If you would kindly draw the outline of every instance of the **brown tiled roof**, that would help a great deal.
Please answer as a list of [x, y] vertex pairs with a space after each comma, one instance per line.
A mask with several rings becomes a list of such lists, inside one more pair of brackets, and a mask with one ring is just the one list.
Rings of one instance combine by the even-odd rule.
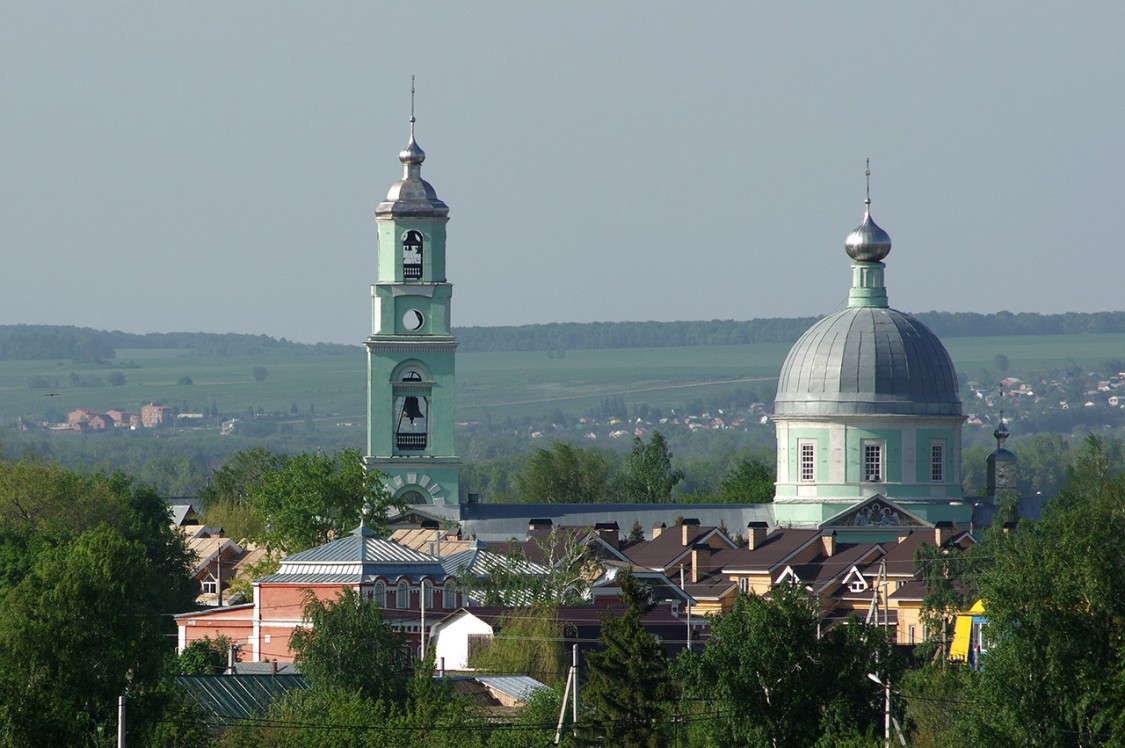
[[[657, 570], [666, 570], [683, 556], [690, 553], [692, 545], [705, 541], [715, 535], [723, 539], [724, 545], [729, 545], [733, 550], [733, 544], [715, 527], [688, 525], [688, 544], [683, 544], [683, 531], [680, 525], [663, 530], [660, 536], [651, 540], [633, 543], [622, 549], [623, 554], [632, 562], [640, 567]], [[717, 551], [712, 556], [723, 553], [728, 551]], [[711, 566], [717, 565], [712, 561]]]
[[745, 572], [752, 573], [766, 573], [784, 562], [811, 542], [815, 542], [820, 534], [819, 530], [778, 529], [771, 533], [753, 550], [743, 548], [721, 551], [713, 555], [711, 562], [712, 566], [723, 569], [727, 573]]

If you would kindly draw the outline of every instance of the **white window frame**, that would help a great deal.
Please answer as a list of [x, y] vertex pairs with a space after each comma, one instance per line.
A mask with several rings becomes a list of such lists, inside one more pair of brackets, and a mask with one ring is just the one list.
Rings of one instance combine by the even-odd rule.
[[798, 453], [799, 457], [798, 472], [798, 481], [804, 483], [816, 482], [816, 441], [803, 439], [798, 441]]
[[946, 452], [944, 440], [933, 440], [930, 446], [930, 478], [932, 482], [943, 482], [945, 479], [945, 456]]
[[[865, 440], [862, 444], [862, 461], [861, 465], [863, 482], [878, 483], [885, 482], [886, 478], [885, 471], [885, 445], [883, 441]], [[875, 471], [871, 470], [874, 465]]]

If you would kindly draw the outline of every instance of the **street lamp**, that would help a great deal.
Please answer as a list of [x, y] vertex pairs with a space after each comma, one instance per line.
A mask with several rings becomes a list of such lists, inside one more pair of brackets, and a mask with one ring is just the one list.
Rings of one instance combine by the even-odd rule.
[[[883, 688], [885, 696], [884, 705], [884, 748], [890, 748], [891, 740], [891, 725], [892, 721], [891, 702], [891, 688], [889, 683], [884, 683], [875, 673], [867, 673], [866, 677]], [[898, 734], [901, 745], [905, 746], [906, 742], [901, 730], [895, 723], [898, 730]]]

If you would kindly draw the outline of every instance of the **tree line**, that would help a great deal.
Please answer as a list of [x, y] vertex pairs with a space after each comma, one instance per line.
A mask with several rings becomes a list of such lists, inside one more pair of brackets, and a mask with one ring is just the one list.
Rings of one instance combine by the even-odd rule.
[[89, 362], [113, 359], [120, 348], [152, 349], [183, 349], [202, 356], [229, 356], [355, 354], [357, 346], [322, 343], [310, 344], [292, 342], [283, 337], [279, 339], [265, 335], [174, 332], [137, 334], [71, 326], [35, 325], [0, 325], [0, 360], [36, 360], [53, 359]]
[[[455, 331], [460, 343], [460, 350], [468, 352], [557, 351], [589, 349], [618, 349], [747, 344], [754, 343], [792, 343], [816, 321], [815, 317], [739, 320], [561, 323], [492, 327], [459, 327]], [[930, 311], [914, 315], [941, 337], [963, 337], [1113, 333], [1125, 332], [1125, 312], [1113, 312], [1048, 314], [999, 312], [992, 314]]]

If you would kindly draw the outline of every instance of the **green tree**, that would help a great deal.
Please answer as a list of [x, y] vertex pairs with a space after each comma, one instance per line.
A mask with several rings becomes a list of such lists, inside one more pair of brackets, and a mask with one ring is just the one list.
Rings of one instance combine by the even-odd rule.
[[44, 550], [36, 559], [30, 573], [3, 596], [0, 612], [0, 739], [6, 745], [95, 745], [99, 731], [114, 734], [118, 695], [128, 693], [132, 707], [130, 733], [143, 733], [155, 715], [154, 694], [161, 679], [167, 649], [161, 625], [160, 583], [140, 542], [127, 540], [120, 532], [104, 523], [55, 548]]
[[757, 459], [748, 459], [740, 462], [730, 471], [720, 484], [717, 498], [721, 501], [732, 503], [768, 503], [773, 501], [775, 492], [775, 468]]
[[654, 503], [670, 501], [673, 489], [684, 477], [683, 470], [672, 468], [672, 454], [664, 437], [659, 431], [654, 431], [647, 445], [638, 435], [634, 437], [632, 449], [627, 459], [623, 479], [623, 498], [627, 501], [639, 503]]
[[226, 668], [230, 640], [221, 635], [213, 639], [206, 637], [195, 640], [186, 646], [182, 652], [177, 656], [175, 664], [175, 671], [180, 674], [187, 675], [218, 675]]
[[566, 655], [562, 644], [563, 630], [557, 619], [557, 608], [543, 605], [528, 608], [516, 609], [500, 617], [496, 625], [497, 632], [487, 645], [470, 653], [469, 666], [480, 673], [505, 675], [524, 674], [552, 686], [560, 682], [566, 669]]
[[1067, 482], [1039, 523], [1022, 522], [1014, 532], [991, 530], [977, 548], [991, 562], [979, 571], [978, 582], [989, 622], [987, 638], [992, 642], [981, 672], [975, 674], [967, 691], [974, 708], [963, 726], [968, 740], [976, 745], [1120, 745], [1125, 739], [1125, 642], [1122, 635], [1125, 618], [1125, 559], [1120, 550], [1120, 540], [1125, 534], [1125, 484], [1114, 449], [1091, 437], [1076, 460]]
[[263, 523], [262, 529], [255, 538], [270, 548], [290, 553], [320, 545], [359, 525], [360, 521], [377, 528], [382, 526], [392, 501], [382, 482], [382, 474], [364, 469], [359, 450], [343, 450], [331, 455], [305, 453], [284, 458], [277, 469], [263, 472], [249, 485], [249, 502]]
[[536, 448], [516, 482], [517, 490], [525, 501], [553, 503], [599, 502], [606, 495], [613, 470], [613, 460], [603, 450], [582, 447], [566, 441], [555, 441], [547, 448]]
[[589, 674], [583, 693], [589, 712], [581, 731], [586, 742], [595, 745], [613, 745], [625, 748], [653, 748], [669, 744], [670, 719], [675, 692], [662, 646], [642, 626], [643, 617], [652, 607], [647, 590], [627, 569], [616, 576], [626, 607], [622, 614], [603, 619], [599, 639], [603, 649], [586, 653], [585, 659]]
[[268, 370], [263, 366], [254, 366], [252, 369], [252, 375], [254, 380], [260, 383], [265, 381], [268, 376]]
[[688, 696], [699, 700], [704, 710], [714, 709], [724, 717], [706, 722], [707, 744], [745, 746], [795, 746], [830, 745], [865, 734], [882, 715], [874, 685], [865, 676], [878, 660], [880, 676], [896, 682], [899, 676], [888, 639], [878, 630], [855, 621], [833, 628], [818, 638], [819, 616], [805, 591], [789, 585], [776, 588], [769, 598], [739, 594], [731, 611], [714, 619], [711, 638], [700, 656], [683, 654], [676, 665]]
[[339, 688], [353, 690], [368, 699], [392, 704], [401, 702], [405, 696], [409, 658], [407, 641], [394, 631], [377, 602], [363, 598], [354, 589], [345, 589], [334, 601], [322, 602], [309, 593], [302, 608], [305, 624], [295, 630], [290, 641], [295, 661], [314, 688]]

